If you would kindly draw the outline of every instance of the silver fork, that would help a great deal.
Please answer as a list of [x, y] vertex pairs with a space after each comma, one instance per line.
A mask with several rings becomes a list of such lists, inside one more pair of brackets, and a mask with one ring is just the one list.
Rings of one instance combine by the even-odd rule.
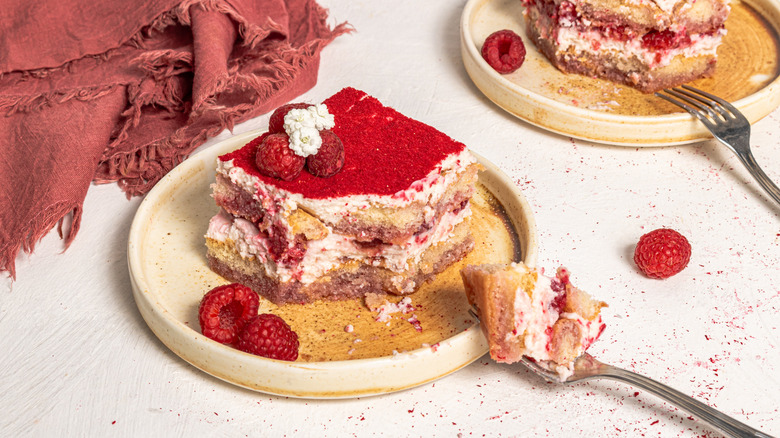
[[[636, 373], [613, 366], [602, 363], [587, 353], [583, 353], [574, 362], [573, 374], [562, 381], [557, 372], [548, 369], [526, 356], [522, 356], [522, 363], [534, 372], [549, 381], [560, 383], [569, 383], [594, 379], [609, 379], [623, 382], [647, 391], [689, 413], [730, 437], [772, 438], [770, 435], [755, 429], [681, 392], [654, 380]], [[469, 313], [479, 322], [479, 316], [473, 309], [469, 309]]]
[[750, 123], [739, 110], [728, 102], [711, 94], [687, 85], [675, 88], [663, 90], [667, 95], [656, 91], [655, 95], [668, 101], [675, 105], [684, 109], [692, 115], [698, 118], [713, 135], [717, 139], [735, 153], [739, 159], [768, 195], [780, 205], [780, 190], [763, 171], [757, 163], [750, 149]]
[[676, 406], [701, 420], [730, 437], [750, 437], [771, 438], [771, 436], [753, 428], [675, 389], [639, 374], [600, 362], [587, 353], [583, 353], [574, 363], [574, 373], [562, 382], [557, 372], [551, 371], [529, 358], [523, 357], [522, 362], [531, 370], [550, 381], [568, 383], [593, 379], [609, 379], [623, 382], [647, 391]]

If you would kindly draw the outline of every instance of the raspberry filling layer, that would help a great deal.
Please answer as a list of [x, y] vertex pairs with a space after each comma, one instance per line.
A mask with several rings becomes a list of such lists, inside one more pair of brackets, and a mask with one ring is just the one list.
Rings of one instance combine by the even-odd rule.
[[574, 3], [566, 0], [559, 3], [553, 0], [525, 0], [526, 9], [535, 11], [537, 28], [541, 29], [543, 37], [554, 40], [559, 47], [558, 51], [563, 52], [573, 47], [576, 52], [606, 53], [621, 54], [626, 58], [635, 56], [650, 68], [655, 68], [668, 65], [672, 58], [680, 55], [687, 56], [715, 55], [717, 48], [726, 32], [723, 20], [713, 20], [712, 27], [694, 32], [681, 25], [672, 25], [666, 28], [634, 28], [614, 17], [601, 17], [597, 20], [584, 17], [578, 12]]

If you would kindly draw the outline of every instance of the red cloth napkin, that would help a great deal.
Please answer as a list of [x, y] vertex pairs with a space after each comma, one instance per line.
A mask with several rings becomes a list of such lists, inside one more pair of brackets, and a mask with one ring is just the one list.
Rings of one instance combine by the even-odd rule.
[[[326, 24], [327, 12], [312, 0], [44, 0], [31, 5], [27, 0], [6, 1], [0, 19], [0, 269], [15, 278], [15, 260], [20, 249], [31, 253], [37, 241], [56, 225], [67, 246], [79, 230], [83, 201], [91, 183], [117, 182], [129, 197], [146, 193], [156, 182], [208, 138], [233, 125], [269, 111], [295, 98], [316, 83], [320, 52], [327, 43], [351, 29], [346, 22], [331, 28]], [[70, 226], [62, 226], [65, 217], [71, 218]]]

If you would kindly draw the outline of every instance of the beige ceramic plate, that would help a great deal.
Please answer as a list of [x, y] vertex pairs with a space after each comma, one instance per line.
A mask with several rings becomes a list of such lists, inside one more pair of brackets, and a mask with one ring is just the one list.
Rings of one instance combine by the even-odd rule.
[[260, 311], [280, 314], [298, 334], [301, 343], [299, 360], [291, 363], [254, 356], [220, 344], [201, 335], [197, 315], [199, 301], [205, 292], [226, 281], [209, 270], [206, 264], [204, 235], [209, 219], [218, 210], [210, 196], [217, 156], [240, 147], [259, 133], [253, 132], [231, 138], [188, 159], [167, 175], [144, 199], [134, 219], [129, 235], [128, 258], [135, 299], [141, 314], [155, 335], [170, 349], [192, 365], [223, 380], [254, 390], [293, 397], [334, 398], [386, 393], [419, 385], [446, 375], [476, 360], [487, 352], [487, 344], [477, 325], [470, 317], [458, 270], [466, 263], [522, 261], [534, 266], [537, 249], [535, 225], [530, 208], [514, 184], [492, 164], [480, 158], [486, 170], [480, 174], [480, 189], [473, 202], [472, 230], [477, 246], [467, 258], [450, 268], [411, 296], [415, 311], [408, 315], [395, 314], [389, 322], [378, 322], [361, 300], [305, 305], [275, 306], [263, 299]]
[[[710, 133], [692, 117], [675, 106], [651, 94], [643, 94], [633, 89], [597, 79], [565, 74], [553, 67], [526, 36], [520, 0], [469, 0], [461, 16], [461, 49], [464, 65], [473, 82], [486, 96], [506, 111], [532, 124], [560, 134], [602, 143], [632, 146], [658, 146], [688, 143], [713, 137]], [[764, 117], [780, 105], [780, 66], [778, 61], [780, 18], [780, 2], [773, 0], [734, 0], [726, 26], [728, 31], [718, 52], [719, 60], [714, 77], [693, 81], [691, 85], [720, 96], [734, 103], [752, 123]], [[484, 39], [493, 32], [502, 29], [511, 29], [523, 37], [527, 50], [526, 60], [520, 69], [508, 75], [499, 75], [482, 59], [480, 52]]]

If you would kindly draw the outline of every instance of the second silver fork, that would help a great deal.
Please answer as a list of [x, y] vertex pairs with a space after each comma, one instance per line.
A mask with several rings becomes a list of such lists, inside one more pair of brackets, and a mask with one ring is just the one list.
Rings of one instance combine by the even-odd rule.
[[759, 184], [772, 199], [780, 205], [780, 190], [759, 166], [754, 157], [750, 148], [750, 123], [740, 111], [727, 101], [711, 94], [687, 85], [682, 85], [681, 87], [663, 90], [664, 94], [656, 91], [655, 95], [668, 101], [675, 105], [684, 109], [703, 123], [708, 130], [723, 144], [733, 151], [739, 159]]

